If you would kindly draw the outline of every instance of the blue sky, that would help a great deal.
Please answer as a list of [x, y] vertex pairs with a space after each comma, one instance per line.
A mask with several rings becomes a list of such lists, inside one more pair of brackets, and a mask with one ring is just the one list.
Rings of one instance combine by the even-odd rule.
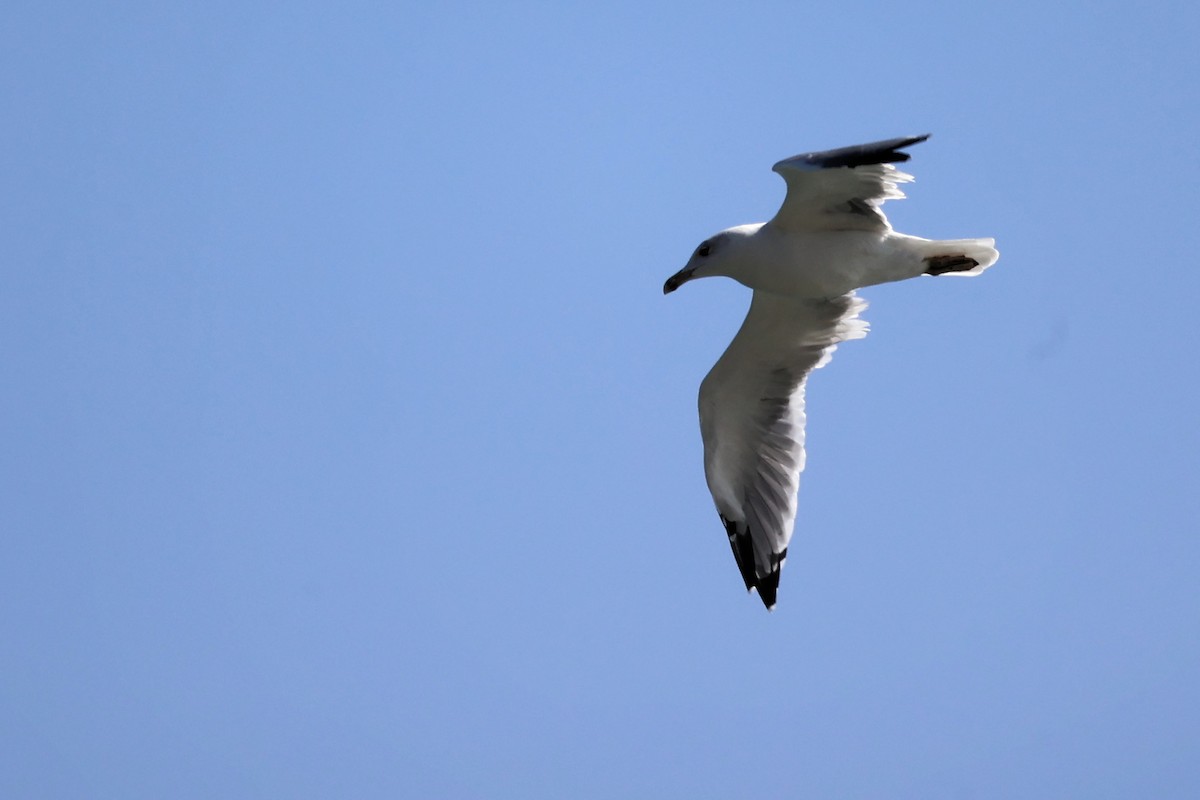
[[[3, 234], [0, 380], [0, 795], [7, 797], [688, 797], [1194, 797], [1200, 789], [1200, 561], [1195, 300], [1200, 12], [1188, 4], [915, 4], [882, 5], [550, 4], [24, 4], [0, 28], [0, 224]], [[699, 281], [664, 299], [660, 286], [714, 230], [771, 217], [784, 191], [769, 165], [795, 153], [926, 131], [934, 137], [913, 149], [911, 198], [886, 208], [899, 230], [935, 238], [995, 236], [1002, 260], [978, 280], [919, 280], [865, 290], [872, 335], [847, 345], [809, 382], [809, 455], [795, 537], [774, 614], [744, 592], [703, 480], [694, 398], [700, 381], [742, 321], [749, 292], [731, 281]]]

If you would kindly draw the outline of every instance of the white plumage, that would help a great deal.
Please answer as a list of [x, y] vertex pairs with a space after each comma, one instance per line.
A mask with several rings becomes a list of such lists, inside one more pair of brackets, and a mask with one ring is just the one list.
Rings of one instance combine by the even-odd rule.
[[702, 242], [685, 267], [665, 282], [664, 294], [699, 277], [722, 276], [733, 278], [754, 290], [749, 312], [736, 336], [700, 386], [699, 409], [707, 481], [747, 589], [755, 588], [769, 610], [775, 605], [779, 578], [794, 525], [800, 474], [804, 467], [804, 392], [808, 373], [827, 362], [837, 343], [866, 336], [867, 324], [858, 317], [866, 305], [853, 291], [866, 286], [924, 275], [977, 275], [999, 258], [992, 239], [929, 240], [893, 232], [880, 207], [885, 200], [905, 197], [897, 185], [913, 179], [890, 165], [909, 159], [902, 149], [927, 139], [925, 135], [796, 156], [777, 163], [774, 168], [787, 182], [787, 197], [772, 221], [727, 229]]

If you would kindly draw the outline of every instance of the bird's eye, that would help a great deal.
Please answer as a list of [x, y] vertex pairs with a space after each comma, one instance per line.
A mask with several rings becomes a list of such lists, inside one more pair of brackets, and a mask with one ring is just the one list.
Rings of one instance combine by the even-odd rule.
[[705, 257], [709, 256], [711, 251], [711, 245], [707, 242], [703, 242], [699, 247], [696, 252], [697, 255], [701, 257]]

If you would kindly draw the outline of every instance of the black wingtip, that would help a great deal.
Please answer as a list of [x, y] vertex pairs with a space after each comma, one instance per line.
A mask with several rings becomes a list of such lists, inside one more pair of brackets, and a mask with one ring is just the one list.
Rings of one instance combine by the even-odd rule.
[[748, 530], [738, 529], [738, 524], [727, 519], [724, 515], [719, 515], [726, 529], [734, 557], [747, 591], [756, 590], [766, 609], [771, 612], [776, 604], [778, 588], [782, 566], [787, 554], [786, 548], [773, 559], [773, 568], [769, 575], [759, 577], [756, 572], [752, 538]]
[[729, 521], [723, 514], [719, 516], [726, 529], [731, 549], [747, 590], [754, 588], [756, 581], [752, 540], [747, 531], [739, 531], [736, 522]]
[[761, 580], [756, 584], [757, 593], [768, 611], [773, 611], [776, 604], [777, 595], [780, 573], [778, 569]]
[[907, 162], [911, 156], [902, 149], [923, 142], [932, 135], [928, 133], [920, 135], [896, 138], [831, 150], [802, 154], [780, 163], [798, 162], [807, 168], [820, 169], [843, 167], [857, 167], [878, 164]]

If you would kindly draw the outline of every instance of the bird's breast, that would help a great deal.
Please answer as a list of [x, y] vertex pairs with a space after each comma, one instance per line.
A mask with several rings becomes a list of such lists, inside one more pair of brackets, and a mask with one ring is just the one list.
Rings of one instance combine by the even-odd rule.
[[753, 289], [794, 297], [820, 298], [839, 296], [862, 286], [877, 282], [870, 278], [879, 271], [885, 248], [881, 247], [881, 236], [875, 232], [853, 231], [774, 233], [761, 238], [747, 255], [744, 273], [733, 277]]

